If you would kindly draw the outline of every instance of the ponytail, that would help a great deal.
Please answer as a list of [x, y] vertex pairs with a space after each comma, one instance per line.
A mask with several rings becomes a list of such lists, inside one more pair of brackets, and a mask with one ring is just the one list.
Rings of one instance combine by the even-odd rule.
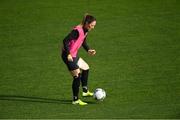
[[81, 25], [82, 23], [83, 27], [85, 24], [89, 24], [94, 21], [96, 21], [96, 18], [91, 15], [87, 13], [84, 15]]

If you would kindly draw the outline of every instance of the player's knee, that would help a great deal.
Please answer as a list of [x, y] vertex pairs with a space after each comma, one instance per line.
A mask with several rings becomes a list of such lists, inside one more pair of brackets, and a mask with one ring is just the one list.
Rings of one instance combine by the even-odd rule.
[[78, 69], [76, 70], [75, 70], [71, 72], [73, 77], [76, 78], [78, 78], [80, 75], [80, 70]]
[[74, 78], [78, 78], [80, 75], [80, 73], [73, 75]]

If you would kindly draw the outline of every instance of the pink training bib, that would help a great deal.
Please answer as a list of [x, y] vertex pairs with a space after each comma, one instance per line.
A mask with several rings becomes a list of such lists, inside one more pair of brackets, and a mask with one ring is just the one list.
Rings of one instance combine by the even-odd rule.
[[79, 34], [79, 38], [78, 36], [77, 40], [73, 40], [69, 43], [70, 53], [72, 57], [76, 57], [79, 49], [81, 46], [83, 42], [85, 37], [86, 37], [87, 34], [84, 34], [84, 32], [82, 26], [78, 25], [79, 26], [74, 27], [74, 30], [78, 30]]

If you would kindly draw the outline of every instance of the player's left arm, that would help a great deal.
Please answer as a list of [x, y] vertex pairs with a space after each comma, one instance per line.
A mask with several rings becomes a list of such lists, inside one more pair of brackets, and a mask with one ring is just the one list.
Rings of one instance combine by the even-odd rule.
[[87, 54], [94, 55], [96, 54], [96, 50], [95, 49], [91, 49], [88, 45], [86, 41], [86, 37], [82, 45], [84, 49], [89, 53]]

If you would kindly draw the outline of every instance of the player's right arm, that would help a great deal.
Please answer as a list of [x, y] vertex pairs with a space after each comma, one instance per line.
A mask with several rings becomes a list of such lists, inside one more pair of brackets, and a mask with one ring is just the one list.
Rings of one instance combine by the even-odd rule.
[[72, 54], [68, 54], [67, 58], [69, 62], [70, 60], [72, 63], [73, 59], [72, 56], [70, 55]]

